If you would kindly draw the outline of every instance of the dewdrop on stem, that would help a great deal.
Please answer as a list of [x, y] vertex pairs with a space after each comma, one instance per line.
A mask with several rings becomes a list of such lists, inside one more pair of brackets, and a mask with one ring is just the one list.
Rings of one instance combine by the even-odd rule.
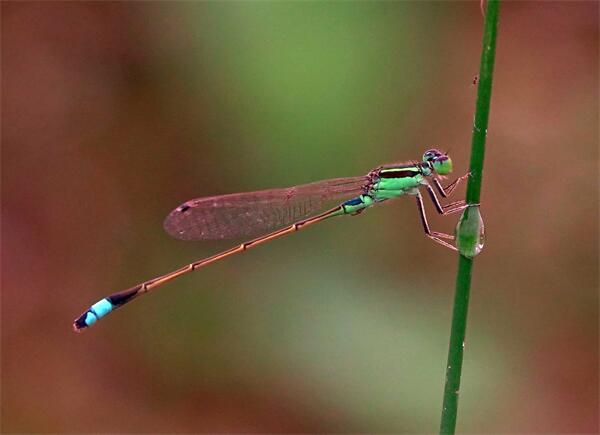
[[482, 250], [484, 245], [484, 225], [479, 208], [479, 205], [469, 205], [463, 212], [456, 227], [455, 233], [456, 239], [456, 246], [460, 254], [468, 258], [472, 258], [479, 254]]

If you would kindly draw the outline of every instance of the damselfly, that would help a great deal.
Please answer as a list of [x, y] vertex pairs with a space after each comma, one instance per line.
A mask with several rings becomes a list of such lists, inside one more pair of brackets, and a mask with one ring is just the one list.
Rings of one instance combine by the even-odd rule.
[[[467, 207], [464, 201], [456, 201], [442, 206], [433, 188], [444, 198], [448, 197], [468, 174], [458, 178], [444, 188], [440, 181], [446, 175], [452, 172], [452, 161], [448, 155], [436, 149], [430, 149], [423, 154], [422, 161], [385, 165], [372, 170], [366, 176], [333, 179], [287, 188], [208, 197], [191, 200], [179, 206], [168, 215], [164, 223], [165, 230], [173, 237], [184, 240], [214, 240], [263, 235], [240, 244], [228, 250], [192, 263], [166, 274], [141, 283], [131, 288], [111, 295], [94, 304], [74, 321], [73, 328], [78, 332], [93, 325], [100, 318], [140, 296], [182, 275], [274, 239], [300, 230], [311, 225], [336, 216], [359, 214], [370, 206], [404, 195], [415, 196], [424, 231], [429, 238], [446, 247], [456, 251], [455, 246], [448, 241], [454, 241], [454, 236], [431, 230], [427, 220], [420, 188], [426, 189], [438, 213], [444, 215], [460, 211]], [[315, 215], [330, 200], [346, 200], [337, 206]]]

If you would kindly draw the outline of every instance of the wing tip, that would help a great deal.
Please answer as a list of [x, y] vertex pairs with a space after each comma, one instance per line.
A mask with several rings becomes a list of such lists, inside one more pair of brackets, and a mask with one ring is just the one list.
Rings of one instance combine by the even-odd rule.
[[191, 208], [190, 201], [186, 201], [174, 209], [168, 214], [163, 223], [163, 228], [168, 234], [174, 238], [181, 240], [191, 240], [187, 236], [185, 230], [182, 225], [182, 220], [190, 209]]

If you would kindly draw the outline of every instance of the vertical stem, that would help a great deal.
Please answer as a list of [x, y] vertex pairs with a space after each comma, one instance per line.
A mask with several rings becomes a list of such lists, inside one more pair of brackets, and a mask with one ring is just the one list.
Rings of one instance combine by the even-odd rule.
[[[481, 184], [492, 87], [492, 82], [495, 54], [498, 16], [500, 0], [487, 0], [478, 89], [475, 117], [472, 138], [472, 145], [470, 167], [471, 176], [468, 181], [466, 199], [468, 204], [478, 204], [480, 199]], [[454, 434], [456, 426], [458, 401], [463, 358], [464, 346], [471, 281], [473, 259], [460, 255], [459, 259], [448, 358], [446, 370], [446, 380], [440, 429], [440, 434]]]

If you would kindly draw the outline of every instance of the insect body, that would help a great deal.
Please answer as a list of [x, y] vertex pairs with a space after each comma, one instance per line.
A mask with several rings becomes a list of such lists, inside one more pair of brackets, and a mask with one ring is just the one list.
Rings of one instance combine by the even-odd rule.
[[[93, 325], [96, 321], [141, 295], [162, 285], [177, 277], [274, 239], [300, 230], [311, 225], [336, 216], [355, 215], [376, 204], [404, 195], [411, 195], [415, 197], [425, 234], [437, 243], [455, 251], [454, 236], [430, 230], [426, 216], [420, 189], [425, 188], [438, 213], [445, 215], [460, 211], [467, 207], [464, 201], [456, 201], [446, 205], [440, 203], [435, 190], [443, 197], [448, 197], [468, 174], [443, 187], [439, 179], [452, 172], [452, 162], [449, 156], [435, 148], [425, 152], [421, 162], [385, 165], [370, 171], [366, 176], [332, 179], [288, 188], [267, 190], [194, 199], [179, 206], [168, 215], [164, 224], [165, 230], [174, 237], [184, 240], [212, 240], [259, 236], [213, 256], [196, 261], [169, 273], [141, 283], [129, 289], [110, 295], [91, 306], [73, 322], [73, 329], [78, 332]], [[333, 200], [343, 201], [337, 206], [317, 214], [327, 202]]]

